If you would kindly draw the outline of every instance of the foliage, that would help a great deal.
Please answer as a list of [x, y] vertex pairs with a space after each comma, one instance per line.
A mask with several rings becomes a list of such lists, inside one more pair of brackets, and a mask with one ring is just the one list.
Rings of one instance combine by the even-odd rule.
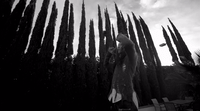
[[83, 56], [85, 56], [86, 52], [85, 47], [85, 42], [86, 34], [85, 36], [86, 32], [86, 26], [84, 25], [86, 25], [85, 10], [85, 5], [83, 0], [82, 9], [82, 13], [80, 27], [79, 34], [79, 38], [78, 51], [78, 55]]
[[12, 44], [13, 39], [15, 39], [17, 30], [19, 24], [24, 10], [26, 5], [26, 0], [20, 0], [19, 2], [14, 9], [10, 15], [10, 18], [9, 16], [8, 20], [3, 21], [6, 22], [5, 26], [3, 27], [2, 28], [1, 36], [5, 38], [1, 41], [0, 45], [1, 43], [1, 50], [2, 54], [0, 55], [6, 56], [3, 54], [7, 53], [8, 48], [9, 49], [11, 42]]
[[69, 25], [68, 33], [69, 35], [68, 42], [68, 46], [67, 57], [71, 56], [72, 55], [74, 51], [73, 52], [73, 47], [74, 33], [74, 15], [73, 8], [73, 4], [71, 4], [70, 6], [70, 10]]
[[121, 14], [118, 8], [117, 4], [115, 4], [115, 8], [116, 12], [117, 21], [118, 33], [120, 33], [128, 35], [126, 26], [125, 21], [123, 17], [122, 12]]
[[90, 58], [95, 59], [96, 50], [95, 45], [95, 39], [94, 26], [93, 20], [90, 21], [90, 25], [89, 38], [89, 56]]
[[67, 30], [68, 26], [68, 16], [69, 4], [69, 0], [65, 0], [65, 3], [63, 11], [63, 15], [61, 20], [61, 24], [60, 27], [58, 40], [57, 42], [57, 46], [55, 51], [55, 55], [56, 59], [58, 57], [63, 59], [64, 57], [65, 59], [67, 48], [66, 50], [66, 46], [68, 42], [68, 28]]
[[143, 33], [142, 28], [139, 21], [133, 13], [132, 13], [134, 21], [135, 21], [136, 31], [137, 29], [138, 39], [140, 44], [139, 44], [141, 49], [143, 53], [143, 57], [145, 62], [147, 65], [146, 71], [147, 74], [150, 85], [152, 97], [158, 99], [156, 100], [161, 101], [161, 97], [160, 88], [158, 81], [158, 79], [156, 73], [156, 69], [154, 64], [154, 60], [150, 54], [150, 51], [148, 45], [147, 47], [147, 42], [145, 38]]
[[174, 62], [178, 62], [178, 58], [176, 53], [172, 45], [169, 37], [165, 29], [163, 28], [165, 27], [162, 27], [163, 31], [163, 35], [165, 39], [170, 52], [172, 57], [172, 61]]
[[134, 32], [132, 23], [130, 18], [128, 14], [128, 21], [129, 27], [128, 25], [129, 29], [130, 39], [132, 40], [135, 45], [136, 49], [137, 52], [139, 57], [139, 61], [138, 65], [137, 70], [136, 70], [138, 74], [136, 74], [140, 76], [139, 81], [140, 79], [141, 90], [140, 92], [136, 92], [138, 93], [140, 98], [141, 104], [147, 104], [151, 102], [151, 94], [150, 87], [148, 83], [148, 79], [146, 73], [146, 72], [143, 61], [141, 52], [138, 44], [136, 38], [135, 32]]
[[105, 28], [106, 32], [105, 30], [106, 44], [106, 46], [105, 49], [107, 53], [108, 48], [112, 46], [113, 46], [113, 42], [111, 34], [111, 26], [109, 14], [107, 8], [104, 13], [105, 13]]
[[44, 0], [43, 4], [41, 8], [41, 10], [38, 15], [38, 17], [36, 21], [35, 26], [33, 30], [29, 46], [27, 52], [27, 54], [31, 55], [35, 55], [37, 54], [40, 47], [43, 35], [45, 23], [47, 17], [48, 11], [49, 2], [51, 1], [48, 0]]
[[[175, 26], [171, 21], [172, 20], [168, 19], [173, 29], [176, 36], [177, 40], [179, 43], [181, 47], [185, 58], [183, 58], [187, 60], [183, 60], [183, 63], [186, 64], [194, 66], [194, 64], [195, 66], [194, 61], [191, 56], [191, 53], [188, 48], [181, 36], [181, 35]], [[180, 59], [182, 59], [181, 57]]]

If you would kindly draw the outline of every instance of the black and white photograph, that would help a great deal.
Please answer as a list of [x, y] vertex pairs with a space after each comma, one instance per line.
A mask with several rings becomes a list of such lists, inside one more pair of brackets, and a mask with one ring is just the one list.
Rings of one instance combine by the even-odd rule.
[[16, 110], [29, 111], [34, 110], [77, 111], [175, 111], [200, 111], [200, 8], [200, 0], [0, 0], [0, 76], [1, 86], [0, 111]]

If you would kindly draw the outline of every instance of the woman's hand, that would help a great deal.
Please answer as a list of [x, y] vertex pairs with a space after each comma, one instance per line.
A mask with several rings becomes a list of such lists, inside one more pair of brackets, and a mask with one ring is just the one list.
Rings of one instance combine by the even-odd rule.
[[113, 47], [109, 47], [108, 52], [112, 53], [110, 54], [115, 54], [115, 50], [117, 49]]

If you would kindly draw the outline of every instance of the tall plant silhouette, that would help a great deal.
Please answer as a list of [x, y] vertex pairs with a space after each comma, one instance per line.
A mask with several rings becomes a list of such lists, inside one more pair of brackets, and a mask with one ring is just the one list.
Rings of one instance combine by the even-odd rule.
[[169, 26], [167, 26], [169, 31], [174, 44], [175, 44], [177, 52], [178, 52], [179, 57], [182, 56], [184, 56], [182, 49], [175, 35]]
[[55, 28], [57, 16], [58, 11], [57, 13], [56, 3], [54, 2], [53, 4], [51, 13], [48, 25], [46, 29], [42, 45], [41, 44], [41, 48], [39, 52], [39, 56], [38, 58], [39, 60], [37, 64], [37, 71], [35, 71], [37, 79], [36, 86], [37, 91], [40, 92], [35, 99], [39, 99], [41, 100], [37, 102], [38, 106], [44, 107], [48, 107], [46, 106], [51, 105], [52, 108], [54, 105], [49, 96], [51, 96], [51, 92], [49, 92], [53, 90], [49, 89], [50, 85], [50, 79], [47, 79], [49, 76], [48, 70], [50, 69], [50, 65], [53, 54], [54, 47], [53, 43], [54, 37]]
[[104, 35], [106, 38], [106, 49], [105, 47], [106, 51], [107, 51], [109, 47], [113, 46], [113, 43], [111, 33], [111, 26], [109, 14], [107, 9], [106, 7], [104, 14], [105, 12], [105, 29], [106, 29], [104, 34], [106, 35]]
[[88, 50], [89, 54], [89, 58], [86, 58], [86, 77], [87, 91], [86, 89], [88, 97], [87, 100], [88, 104], [87, 105], [87, 109], [92, 110], [97, 110], [97, 101], [98, 87], [97, 69], [96, 57], [95, 55], [96, 55], [95, 38], [94, 25], [94, 21], [92, 20], [90, 20], [89, 31], [89, 52]]
[[142, 26], [143, 32], [145, 36], [147, 45], [149, 50], [152, 62], [154, 65], [156, 70], [156, 74], [160, 87], [161, 96], [164, 97], [166, 96], [165, 91], [166, 93], [165, 89], [165, 85], [164, 82], [162, 69], [161, 66], [161, 62], [156, 49], [153, 41], [152, 38], [151, 34], [147, 25], [143, 19], [142, 18], [141, 16], [140, 18], [140, 22]]
[[28, 42], [28, 38], [30, 34], [32, 26], [33, 19], [35, 8], [35, 6], [36, 0], [31, 0], [31, 1], [27, 7], [26, 8], [24, 12], [24, 14], [20, 21], [19, 28], [19, 30], [17, 30], [16, 34], [13, 41], [12, 40], [10, 47], [9, 45], [8, 52], [6, 54], [5, 58], [4, 58], [7, 64], [8, 63], [13, 63], [9, 65], [12, 66], [13, 64], [13, 68], [16, 67], [14, 68], [19, 68], [19, 67], [15, 65], [20, 64], [21, 57], [22, 57], [26, 48]]
[[71, 4], [70, 7], [70, 14], [69, 23], [68, 34], [69, 32], [68, 44], [67, 57], [71, 56], [74, 52], [73, 47], [74, 33], [74, 14], [73, 9], [74, 11], [73, 6], [73, 4]]
[[140, 87], [141, 85], [141, 91], [140, 91], [136, 93], [141, 93], [139, 95], [142, 104], [147, 104], [151, 102], [151, 94], [150, 87], [148, 82], [148, 78], [146, 74], [146, 70], [144, 66], [142, 55], [140, 49], [140, 48], [136, 39], [136, 37], [133, 27], [129, 14], [128, 16], [128, 24], [129, 24], [128, 28], [129, 26], [128, 30], [129, 28], [130, 39], [134, 42], [136, 49], [137, 52], [139, 57], [139, 61], [137, 69], [137, 74], [140, 78], [141, 82]]
[[85, 67], [86, 63], [85, 56], [86, 52], [85, 43], [86, 39], [85, 41], [86, 35], [86, 29], [85, 6], [84, 2], [83, 0], [82, 7], [82, 11], [80, 27], [79, 32], [79, 38], [78, 51], [77, 55], [74, 60], [75, 68], [75, 85], [76, 83], [75, 88], [76, 92], [75, 93], [75, 104], [79, 105], [78, 106], [77, 109], [81, 108], [85, 109], [86, 105], [87, 106], [84, 101], [85, 99], [86, 101], [87, 96], [83, 96], [81, 95], [86, 95], [86, 79], [85, 77], [86, 71]]
[[69, 0], [65, 0], [65, 4], [64, 6], [63, 13], [62, 17], [61, 22], [59, 33], [58, 41], [57, 42], [57, 46], [55, 52], [55, 58], [57, 58], [63, 60], [66, 56], [67, 49], [66, 46], [68, 42], [68, 18], [69, 4]]
[[[0, 50], [5, 50], [5, 44], [6, 44], [4, 40], [6, 38], [4, 37], [3, 36], [6, 30], [7, 25], [9, 25], [10, 20], [13, 19], [15, 19], [10, 17], [11, 16], [11, 12], [14, 1], [15, 0], [1, 0], [0, 3], [0, 24], [1, 24], [0, 28], [2, 29], [1, 34], [2, 37], [0, 39]], [[1, 58], [1, 60], [4, 55], [4, 53], [3, 52], [0, 56]], [[18, 15], [20, 15], [19, 13]]]
[[123, 17], [121, 16], [123, 16], [122, 13], [121, 14], [116, 3], [115, 4], [115, 8], [116, 12], [117, 22], [118, 33], [122, 33], [128, 35], [127, 32], [126, 28], [127, 29], [126, 27], [123, 27], [127, 25], [124, 24], [125, 21]]
[[19, 2], [14, 9], [10, 15], [10, 16], [7, 21], [3, 21], [7, 24], [3, 27], [2, 28], [1, 35], [1, 39], [2, 39], [0, 43], [1, 45], [0, 44], [1, 52], [1, 57], [4, 57], [13, 40], [16, 36], [15, 37], [17, 30], [17, 29], [19, 25], [22, 15], [26, 5], [26, 0], [20, 0]]
[[162, 25], [163, 35], [164, 37], [170, 52], [172, 57], [172, 61], [175, 63], [179, 62], [178, 61], [178, 58], [176, 53], [172, 45], [169, 37], [166, 31]]
[[[194, 62], [194, 61], [191, 56], [191, 52], [189, 50], [187, 46], [182, 38], [181, 34], [179, 32], [175, 26], [171, 21], [168, 17], [168, 19], [173, 29], [177, 39], [181, 47], [185, 58], [184, 59], [185, 59], [187, 60], [181, 60], [185, 63], [183, 64], [194, 65], [195, 65]], [[182, 58], [181, 56], [180, 60], [181, 59], [183, 59], [183, 56]]]
[[156, 70], [151, 57], [150, 54], [148, 47], [146, 43], [146, 41], [144, 37], [144, 34], [143, 34], [141, 26], [139, 20], [137, 20], [137, 19], [134, 14], [135, 13], [132, 13], [134, 21], [135, 21], [135, 24], [138, 36], [139, 44], [140, 44], [140, 48], [142, 49], [144, 60], [147, 65], [147, 72], [149, 75], [148, 74], [148, 79], [150, 84], [152, 97], [156, 98], [157, 100], [161, 101], [161, 97], [160, 88], [157, 77], [156, 72]]
[[49, 0], [44, 0], [40, 11], [38, 15], [38, 17], [36, 21], [35, 26], [33, 30], [29, 46], [27, 52], [27, 54], [29, 57], [34, 56], [38, 53], [39, 48], [41, 47], [41, 43], [43, 35], [44, 28], [48, 12]]
[[[37, 71], [38, 54], [38, 52], [41, 47], [41, 43], [43, 35], [44, 28], [47, 15], [48, 11], [49, 2], [51, 1], [48, 0], [44, 0], [40, 11], [38, 14], [38, 16], [36, 20], [35, 25], [33, 29], [29, 45], [26, 53], [22, 60], [22, 68], [24, 68], [23, 73], [24, 74], [30, 75], [31, 76], [33, 72], [35, 72], [36, 69]], [[33, 79], [32, 77], [31, 79]]]
[[11, 10], [14, 2], [16, 0], [1, 0], [0, 3], [0, 21], [1, 27], [0, 25], [1, 29], [5, 28], [6, 22], [9, 18], [11, 14]]
[[[107, 96], [109, 89], [108, 84], [108, 80], [107, 82], [108, 78], [107, 71], [104, 65], [104, 61], [106, 53], [106, 45], [104, 43], [104, 36], [105, 38], [103, 28], [103, 23], [102, 19], [100, 6], [98, 4], [98, 23], [99, 39], [99, 49], [100, 61], [98, 65], [99, 69], [99, 83], [98, 81], [99, 89], [99, 96], [98, 94], [99, 100], [99, 104], [98, 102], [99, 106], [97, 107], [101, 109], [99, 110], [106, 110], [105, 108], [107, 104], [106, 102], [107, 98], [106, 96]], [[100, 104], [101, 103], [103, 104]]]

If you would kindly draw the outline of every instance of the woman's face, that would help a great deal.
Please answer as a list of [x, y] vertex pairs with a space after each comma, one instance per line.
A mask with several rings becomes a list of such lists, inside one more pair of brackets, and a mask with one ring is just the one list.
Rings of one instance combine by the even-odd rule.
[[117, 49], [119, 54], [120, 53], [121, 53], [123, 48], [121, 43], [119, 43]]
[[119, 43], [117, 49], [119, 55], [118, 55], [120, 60], [124, 60], [123, 59], [126, 55], [126, 53], [124, 49], [124, 48], [121, 43]]

